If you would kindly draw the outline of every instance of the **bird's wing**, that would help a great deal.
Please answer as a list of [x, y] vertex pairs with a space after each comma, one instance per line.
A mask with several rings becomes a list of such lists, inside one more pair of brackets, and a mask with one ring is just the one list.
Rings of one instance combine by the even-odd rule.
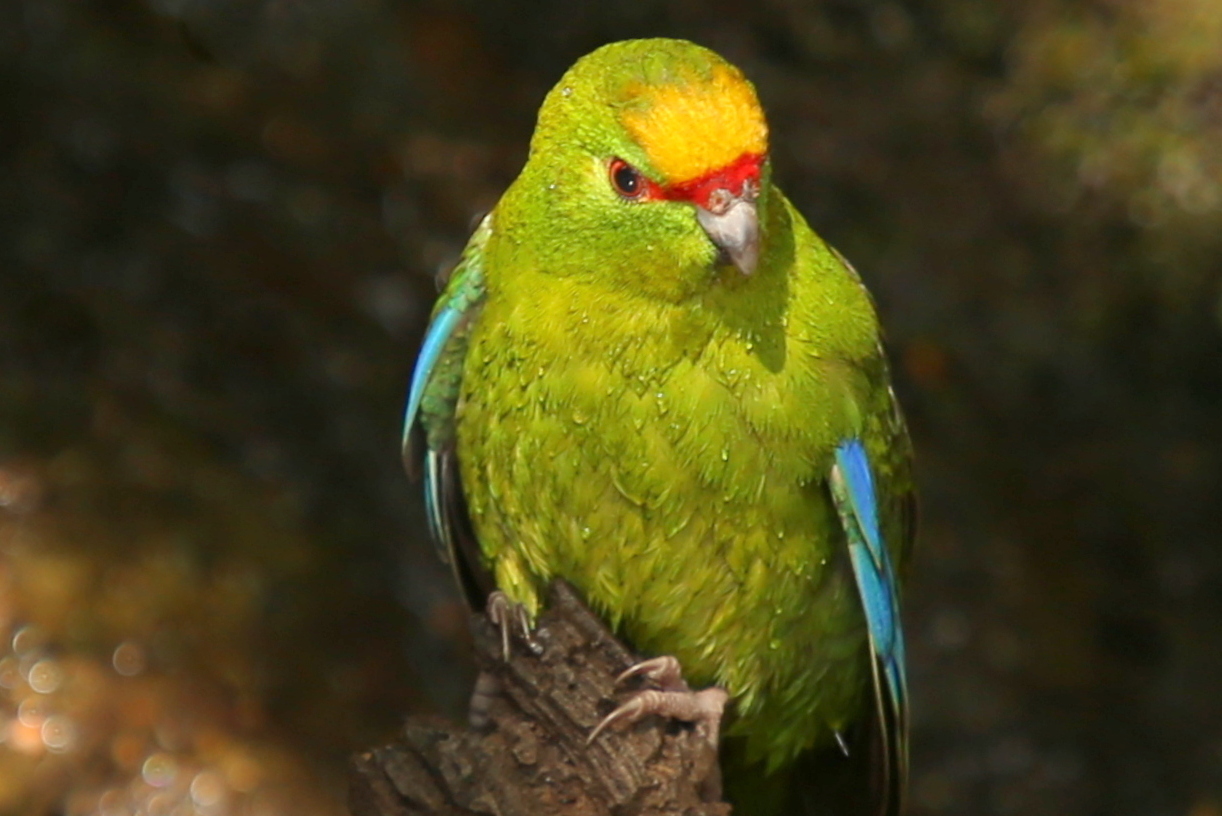
[[874, 477], [867, 451], [859, 439], [850, 439], [838, 445], [829, 482], [832, 494], [848, 543], [850, 558], [868, 628], [878, 735], [880, 813], [890, 816], [902, 812], [908, 773], [908, 707], [904, 641], [899, 604], [897, 580], [890, 553], [882, 536]]
[[404, 464], [410, 474], [417, 470], [419, 440], [423, 437], [426, 447], [423, 457], [426, 511], [432, 536], [442, 559], [451, 566], [464, 597], [475, 608], [481, 608], [489, 590], [487, 576], [483, 574], [478, 549], [466, 512], [455, 449], [455, 411], [459, 398], [470, 327], [479, 314], [484, 295], [484, 251], [492, 229], [492, 214], [485, 217], [474, 232], [436, 305], [413, 372], [404, 420], [402, 447]]

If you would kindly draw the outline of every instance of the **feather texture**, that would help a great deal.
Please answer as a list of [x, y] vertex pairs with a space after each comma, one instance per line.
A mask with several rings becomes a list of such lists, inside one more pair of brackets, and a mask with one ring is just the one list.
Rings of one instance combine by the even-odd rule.
[[[752, 151], [751, 205], [758, 217], [758, 262], [749, 276], [727, 263], [715, 236], [702, 227], [697, 201], [625, 195], [610, 169], [630, 164], [647, 189], [664, 184], [671, 159], [723, 161], [670, 121], [693, 100], [723, 100], [725, 76], [737, 77], [732, 106], [700, 102], [701, 134], [742, 133], [726, 111], [762, 116], [750, 84], [707, 49], [673, 39], [614, 43], [577, 62], [543, 102], [527, 165], [474, 236], [436, 308], [409, 394], [404, 440], [426, 439], [425, 490], [430, 527], [464, 592], [476, 608], [493, 585], [534, 614], [549, 580], [562, 576], [641, 654], [673, 654], [693, 687], [716, 683], [732, 695], [723, 761], [736, 812], [762, 816], [795, 810], [781, 783], [813, 756], [836, 750], [837, 737], [864, 722], [877, 724], [881, 813], [901, 808], [907, 756], [903, 647], [894, 570], [910, 550], [912, 482], [908, 434], [892, 393], [875, 310], [857, 274], [819, 238], [771, 180], [763, 128], [728, 154]], [[641, 116], [667, 132], [640, 142]], [[754, 792], [734, 781], [760, 782]]]
[[455, 453], [455, 409], [459, 396], [468, 338], [468, 328], [477, 315], [484, 298], [484, 250], [492, 230], [491, 213], [478, 225], [436, 306], [413, 372], [403, 424], [402, 451], [405, 464], [411, 473], [418, 457], [414, 444], [422, 432], [428, 449], [425, 455], [424, 486], [426, 513], [432, 538], [443, 561], [451, 566], [457, 583], [469, 605], [479, 610], [492, 586], [482, 561], [467, 515]]
[[872, 468], [865, 447], [858, 439], [850, 439], [837, 446], [830, 484], [833, 497], [847, 538], [852, 566], [868, 628], [880, 755], [880, 813], [895, 814], [902, 811], [908, 771], [908, 707], [904, 639], [899, 607], [898, 586], [890, 554], [883, 540]]

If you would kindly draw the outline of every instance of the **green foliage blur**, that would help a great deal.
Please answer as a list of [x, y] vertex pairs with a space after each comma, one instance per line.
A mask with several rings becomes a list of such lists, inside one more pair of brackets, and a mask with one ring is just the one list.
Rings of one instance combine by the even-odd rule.
[[1222, 4], [1214, 0], [911, 0], [562, 2], [346, 0], [7, 0], [0, 16], [0, 813], [342, 813], [346, 756], [390, 738], [407, 713], [461, 714], [470, 680], [463, 611], [428, 543], [419, 494], [400, 470], [398, 440], [404, 391], [438, 276], [456, 257], [473, 224], [517, 173], [541, 96], [575, 58], [610, 40], [665, 34], [716, 48], [753, 78], [770, 117], [776, 177], [818, 230], [850, 258], [876, 294], [918, 450], [923, 530], [906, 597], [915, 716], [913, 814], [1222, 814], [1222, 461]]

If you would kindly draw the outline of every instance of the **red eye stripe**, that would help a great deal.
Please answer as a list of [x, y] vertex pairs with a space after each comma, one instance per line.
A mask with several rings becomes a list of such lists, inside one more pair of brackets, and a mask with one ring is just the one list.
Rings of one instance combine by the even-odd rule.
[[762, 171], [762, 166], [767, 157], [763, 154], [745, 153], [732, 163], [697, 178], [676, 184], [660, 185], [620, 158], [613, 158], [608, 164], [608, 177], [611, 185], [622, 198], [633, 201], [654, 201], [659, 200], [684, 201], [708, 208], [712, 195], [719, 191], [725, 191], [734, 196], [740, 196], [750, 183], [758, 193]]

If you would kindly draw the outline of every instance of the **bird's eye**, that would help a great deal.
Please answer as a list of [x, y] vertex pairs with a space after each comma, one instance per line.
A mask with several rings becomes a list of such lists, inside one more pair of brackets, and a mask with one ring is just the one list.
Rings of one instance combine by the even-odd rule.
[[636, 169], [621, 159], [616, 158], [611, 161], [609, 169], [609, 175], [613, 186], [619, 195], [627, 199], [636, 199], [644, 192], [645, 186], [642, 176]]

